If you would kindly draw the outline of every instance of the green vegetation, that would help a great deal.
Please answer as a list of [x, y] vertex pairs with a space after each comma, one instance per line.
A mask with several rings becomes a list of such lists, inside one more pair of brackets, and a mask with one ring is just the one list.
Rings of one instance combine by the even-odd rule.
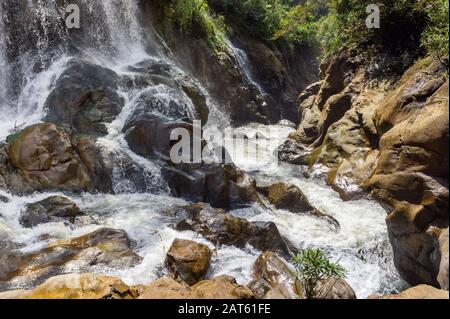
[[317, 297], [322, 291], [318, 290], [318, 284], [322, 281], [331, 278], [338, 280], [345, 278], [346, 271], [343, 267], [336, 263], [332, 263], [328, 258], [323, 250], [308, 248], [303, 250], [298, 254], [293, 257], [293, 263], [296, 268], [298, 277], [302, 284], [306, 298], [313, 299]]
[[209, 8], [207, 0], [163, 0], [165, 15], [171, 22], [176, 24], [182, 32], [188, 32], [196, 33], [207, 38], [208, 43], [212, 49], [219, 51], [224, 44], [223, 35], [225, 31], [225, 26], [222, 17], [214, 15]]
[[221, 44], [221, 35], [226, 31], [225, 24], [241, 34], [268, 41], [282, 42], [319, 48], [325, 57], [343, 48], [351, 49], [365, 44], [386, 47], [403, 49], [408, 48], [415, 49], [420, 45], [431, 54], [436, 54], [441, 57], [448, 56], [448, 0], [378, 0], [374, 2], [379, 6], [381, 28], [368, 29], [366, 25], [367, 13], [366, 8], [374, 0], [235, 0], [163, 0], [169, 17], [184, 31], [192, 31], [203, 32], [214, 47]]
[[428, 52], [435, 55], [440, 59], [448, 57], [449, 49], [449, 0], [421, 0], [418, 5], [418, 10], [423, 10], [426, 14], [427, 22], [427, 26], [423, 32], [421, 41], [423, 46], [427, 49]]

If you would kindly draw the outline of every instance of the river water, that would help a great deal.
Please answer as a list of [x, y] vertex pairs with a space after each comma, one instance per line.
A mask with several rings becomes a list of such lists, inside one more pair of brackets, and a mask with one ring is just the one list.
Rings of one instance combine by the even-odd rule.
[[[145, 284], [161, 276], [166, 252], [174, 238], [192, 239], [207, 244], [215, 251], [209, 276], [224, 274], [233, 275], [239, 283], [246, 284], [251, 278], [251, 267], [260, 252], [250, 247], [245, 249], [223, 246], [216, 249], [212, 243], [192, 232], [177, 232], [171, 226], [171, 221], [163, 212], [168, 208], [189, 203], [171, 195], [157, 163], [134, 154], [129, 148], [121, 131], [126, 121], [137, 106], [141, 95], [149, 93], [168, 103], [174, 99], [186, 99], [185, 105], [192, 105], [188, 98], [174, 94], [163, 85], [143, 87], [124, 87], [119, 90], [125, 101], [125, 106], [115, 120], [108, 125], [108, 135], [98, 139], [98, 145], [114, 159], [114, 194], [85, 194], [70, 196], [82, 209], [94, 217], [99, 224], [73, 228], [61, 223], [42, 224], [32, 229], [23, 228], [19, 222], [19, 216], [25, 205], [59, 193], [45, 193], [19, 197], [0, 189], [0, 195], [10, 198], [8, 203], [0, 202], [0, 227], [6, 231], [18, 242], [25, 243], [24, 251], [34, 251], [49, 244], [41, 235], [62, 239], [74, 237], [104, 226], [125, 230], [137, 244], [134, 251], [145, 259], [136, 267], [125, 269], [94, 268], [88, 270], [121, 277], [128, 284]], [[262, 185], [280, 181], [295, 184], [303, 191], [314, 206], [337, 219], [342, 227], [335, 231], [324, 221], [311, 216], [295, 214], [272, 207], [263, 208], [255, 206], [229, 212], [253, 221], [274, 221], [283, 235], [299, 247], [319, 247], [325, 249], [334, 261], [339, 261], [347, 270], [347, 280], [361, 299], [375, 292], [385, 293], [395, 291], [402, 283], [392, 263], [392, 253], [388, 241], [385, 221], [386, 213], [378, 203], [369, 199], [345, 202], [322, 180], [323, 169], [318, 166], [311, 178], [304, 178], [302, 168], [278, 162], [274, 152], [293, 129], [288, 123], [267, 126], [253, 123], [233, 130], [236, 134], [252, 135], [262, 131], [267, 140], [259, 142], [259, 157], [247, 158], [243, 150], [231, 154], [236, 165], [250, 174]], [[0, 141], [19, 128], [42, 121], [46, 114], [45, 101], [71, 58], [76, 56], [111, 69], [121, 76], [131, 78], [136, 75], [128, 68], [148, 59], [162, 60], [173, 65], [174, 78], [186, 74], [161, 48], [164, 44], [160, 38], [151, 34], [144, 36], [139, 9], [135, 1], [79, 0], [103, 18], [93, 20], [106, 36], [98, 38], [98, 42], [107, 41], [103, 46], [83, 44], [75, 54], [70, 51], [68, 43], [61, 40], [62, 45], [52, 48], [48, 39], [49, 18], [57, 7], [54, 1], [30, 1], [31, 9], [41, 13], [40, 27], [35, 33], [37, 38], [34, 55], [23, 53], [13, 61], [6, 54], [12, 38], [3, 26], [7, 21], [7, 8], [2, 7], [0, 33]], [[133, 184], [121, 170], [122, 160], [125, 155], [132, 159], [134, 165], [142, 169], [147, 190], [138, 193]], [[208, 94], [207, 89], [202, 89], [208, 100], [210, 116], [207, 126], [210, 130], [229, 127], [226, 113]], [[229, 44], [243, 72], [253, 84], [257, 83], [251, 72], [245, 53]], [[49, 64], [37, 72], [28, 65], [35, 63], [38, 58]], [[21, 283], [12, 281], [10, 287], [17, 287]], [[12, 75], [11, 68], [23, 70]], [[74, 273], [83, 269], [65, 269]]]

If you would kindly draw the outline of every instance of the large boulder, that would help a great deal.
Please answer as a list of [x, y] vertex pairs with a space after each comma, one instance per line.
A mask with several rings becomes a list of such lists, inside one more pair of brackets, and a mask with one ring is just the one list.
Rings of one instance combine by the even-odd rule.
[[78, 218], [84, 215], [76, 204], [66, 197], [60, 196], [52, 196], [35, 203], [27, 204], [24, 211], [20, 214], [20, 223], [25, 227], [31, 228], [43, 223], [54, 222], [66, 222], [75, 223]]
[[28, 182], [36, 188], [52, 188], [76, 191], [88, 190], [92, 185], [87, 169], [72, 146], [70, 136], [64, 131], [58, 128], [54, 124], [48, 123], [32, 125], [16, 135], [9, 138], [9, 143], [8, 152], [10, 160], [12, 166], [17, 169], [24, 178]]
[[2, 255], [0, 267], [1, 271], [0, 284], [0, 288], [13, 286], [27, 288], [41, 283], [49, 277], [66, 272], [71, 269], [82, 270], [88, 270], [96, 266], [106, 266], [115, 268], [130, 267], [139, 264], [143, 259], [132, 251], [132, 243], [124, 231], [105, 228], [101, 228], [91, 233], [75, 238], [64, 240], [57, 240], [50, 243], [47, 247], [31, 252], [21, 252], [17, 249], [8, 249], [6, 255]]
[[8, 144], [0, 147], [0, 185], [14, 193], [30, 193], [35, 191], [54, 190], [77, 192], [98, 190], [104, 192], [110, 192], [112, 187], [111, 174], [105, 167], [101, 156], [93, 140], [85, 136], [70, 136], [64, 129], [56, 127], [53, 123], [41, 123], [26, 128], [17, 134], [9, 136], [7, 140]]
[[173, 242], [167, 254], [165, 263], [169, 269], [174, 275], [175, 278], [178, 278], [190, 285], [195, 284], [201, 280], [203, 280], [209, 269], [211, 260], [212, 253], [208, 246], [194, 242], [194, 241], [180, 239], [176, 238]]
[[283, 256], [288, 257], [297, 251], [295, 247], [286, 239], [280, 234], [276, 226], [273, 222], [250, 222], [244, 219], [233, 216], [222, 209], [216, 209], [207, 204], [197, 203], [185, 207], [181, 207], [167, 213], [172, 214], [177, 222], [176, 227], [177, 230], [190, 230], [199, 233], [212, 242], [221, 245], [232, 245], [237, 247], [244, 248], [247, 244], [261, 251], [273, 251]]
[[245, 206], [260, 202], [260, 198], [256, 188], [256, 183], [254, 179], [238, 168], [233, 164], [181, 164], [174, 166], [166, 166], [163, 171], [164, 176], [165, 176], [172, 191], [175, 196], [182, 197], [193, 202], [204, 202], [209, 203], [214, 207], [229, 209]]
[[207, 98], [196, 80], [173, 65], [164, 60], [149, 58], [129, 67], [129, 70], [133, 72], [133, 76], [129, 80], [129, 86], [132, 88], [142, 88], [142, 92], [136, 97], [134, 110], [127, 122], [136, 120], [144, 114], [159, 114], [164, 116], [171, 120], [188, 119], [192, 120], [199, 119], [204, 125], [208, 121], [209, 111]]
[[61, 75], [52, 91], [48, 97], [45, 105], [48, 110], [48, 114], [44, 120], [55, 123], [58, 125], [65, 125], [78, 132], [87, 134], [102, 135], [107, 135], [106, 123], [113, 121], [120, 112], [123, 106], [124, 102], [123, 98], [118, 94], [119, 78], [117, 74], [113, 71], [85, 61], [73, 59], [69, 62], [66, 69]]
[[190, 287], [185, 284], [178, 282], [171, 278], [167, 277], [161, 278], [144, 288], [143, 292], [138, 299], [254, 299], [253, 293], [246, 287], [237, 284], [234, 278], [227, 276], [221, 276], [210, 280], [204, 280]]
[[253, 266], [252, 281], [247, 285], [254, 293], [257, 298], [266, 298], [271, 299], [276, 297], [278, 299], [296, 299], [303, 298], [303, 289], [294, 271], [289, 268], [285, 262], [272, 252], [264, 252], [258, 257]]
[[[125, 137], [131, 150], [132, 150], [137, 154], [149, 158], [161, 158], [166, 160], [170, 160], [172, 146], [179, 140], [171, 140], [171, 136], [172, 132], [178, 129], [188, 130], [189, 138], [193, 138], [193, 124], [182, 120], [177, 120], [173, 121], [158, 115], [147, 114], [134, 121], [132, 121], [124, 127]], [[189, 139], [188, 143], [189, 147], [193, 143]], [[189, 162], [190, 158], [185, 160]]]
[[0, 293], [0, 299], [135, 299], [138, 295], [137, 290], [125, 284], [124, 282], [117, 278], [89, 273], [83, 274], [66, 274], [52, 277], [32, 290], [15, 290]]

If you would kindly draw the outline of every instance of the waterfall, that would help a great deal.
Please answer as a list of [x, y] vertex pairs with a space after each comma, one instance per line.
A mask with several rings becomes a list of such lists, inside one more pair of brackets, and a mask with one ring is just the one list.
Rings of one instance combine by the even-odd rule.
[[[73, 229], [61, 222], [25, 229], [18, 223], [20, 212], [26, 204], [43, 199], [56, 193], [35, 194], [28, 196], [13, 196], [0, 189], [0, 194], [11, 199], [7, 204], [0, 201], [0, 228], [6, 225], [18, 242], [26, 244], [29, 251], [42, 244], [39, 238], [51, 237], [64, 239], [87, 233], [99, 227], [123, 228], [138, 244], [137, 253], [144, 257], [143, 263], [135, 268], [117, 270], [107, 269], [95, 269], [99, 272], [119, 276], [129, 284], [145, 284], [156, 278], [165, 257], [165, 250], [175, 237], [191, 239], [196, 235], [192, 232], [177, 232], [163, 212], [175, 205], [184, 205], [185, 201], [171, 196], [166, 182], [162, 177], [160, 163], [142, 157], [132, 152], [124, 138], [123, 128], [134, 112], [144, 105], [146, 96], [150, 96], [159, 102], [152, 112], [171, 117], [171, 104], [181, 105], [191, 119], [196, 113], [192, 100], [181, 90], [176, 90], [167, 83], [153, 83], [138, 71], [154, 63], [163, 67], [171, 82], [187, 81], [204, 95], [209, 109], [208, 130], [219, 132], [230, 125], [229, 116], [198, 79], [191, 76], [166, 53], [161, 37], [144, 28], [138, 0], [2, 0], [0, 7], [0, 141], [4, 141], [7, 136], [31, 124], [38, 123], [45, 119], [47, 98], [72, 59], [80, 59], [114, 71], [120, 79], [118, 93], [125, 101], [121, 112], [107, 127], [107, 134], [96, 141], [102, 153], [112, 164], [114, 194], [91, 194], [71, 195], [82, 210], [93, 214], [98, 224]], [[326, 213], [335, 217], [341, 222], [342, 232], [332, 233], [324, 223], [310, 216], [301, 216], [281, 210], [270, 210], [252, 207], [230, 212], [253, 221], [275, 221], [285, 236], [301, 246], [316, 246], [329, 249], [335, 259], [341, 258], [350, 273], [349, 280], [361, 298], [379, 290], [390, 289], [398, 284], [390, 264], [386, 266], [378, 255], [389, 254], [385, 245], [387, 241], [383, 208], [373, 201], [342, 202], [334, 191], [314, 179], [305, 181], [296, 167], [282, 165], [266, 169], [260, 164], [271, 160], [272, 153], [293, 129], [277, 125], [264, 127], [272, 133], [271, 144], [263, 152], [267, 158], [259, 163], [236, 158], [236, 164], [253, 176], [259, 182], [290, 182], [302, 188], [313, 203]], [[216, 247], [198, 234], [195, 240], [216, 248], [210, 274], [235, 276], [240, 284], [246, 284], [251, 278], [251, 267], [260, 252], [250, 248], [243, 250], [229, 246]], [[258, 90], [262, 96], [267, 95], [252, 71], [252, 67], [246, 52], [228, 42], [243, 78]], [[70, 3], [77, 4], [81, 10], [81, 30], [68, 30], [65, 26], [65, 7]], [[134, 166], [144, 181], [145, 189], [138, 189], [126, 169], [130, 165]], [[261, 127], [251, 125], [237, 129], [239, 133], [250, 134]], [[364, 247], [371, 254], [367, 262], [358, 256]]]
[[227, 41], [228, 45], [231, 49], [237, 61], [239, 66], [240, 66], [241, 72], [246, 80], [258, 89], [259, 93], [264, 96], [266, 93], [264, 89], [254, 76], [252, 71], [252, 67], [247, 54], [245, 51], [240, 48], [236, 47], [231, 41]]

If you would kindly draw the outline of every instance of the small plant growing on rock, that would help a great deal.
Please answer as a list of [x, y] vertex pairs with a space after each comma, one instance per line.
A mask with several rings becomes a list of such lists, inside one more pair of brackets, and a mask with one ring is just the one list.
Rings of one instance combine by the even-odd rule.
[[319, 287], [320, 282], [330, 278], [334, 279], [337, 281], [346, 277], [346, 271], [340, 264], [331, 262], [324, 251], [320, 249], [306, 248], [293, 257], [293, 263], [297, 271], [297, 275], [303, 286], [304, 294], [308, 299], [313, 299], [322, 293], [321, 292]]

